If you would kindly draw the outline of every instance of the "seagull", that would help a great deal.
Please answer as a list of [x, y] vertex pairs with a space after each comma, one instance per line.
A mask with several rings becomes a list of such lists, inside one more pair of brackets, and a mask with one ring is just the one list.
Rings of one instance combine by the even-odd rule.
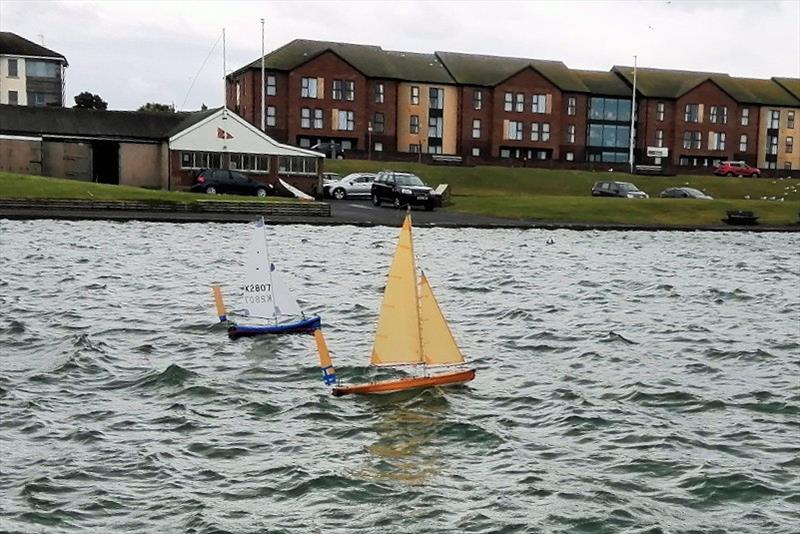
[[652, 26], [648, 25], [648, 27], [650, 30], [654, 30], [654, 28]]

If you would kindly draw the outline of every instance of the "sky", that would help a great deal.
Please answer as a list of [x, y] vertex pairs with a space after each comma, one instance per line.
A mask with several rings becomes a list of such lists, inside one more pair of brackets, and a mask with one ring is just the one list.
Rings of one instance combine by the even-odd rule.
[[573, 68], [608, 71], [613, 65], [631, 65], [636, 54], [639, 66], [726, 73], [749, 78], [800, 77], [800, 0], [774, 1], [704, 1], [662, 0], [617, 2], [572, 0], [511, 2], [497, 1], [244, 1], [89, 1], [0, 0], [0, 30], [16, 33], [65, 55], [70, 63], [66, 74], [68, 102], [82, 90], [98, 94], [114, 109], [135, 109], [147, 102], [167, 103], [188, 110], [222, 105], [223, 95], [222, 27], [226, 29], [226, 61], [228, 73], [261, 57], [261, 18], [265, 19], [265, 48], [268, 52], [298, 38], [378, 45], [386, 49], [418, 52], [449, 51], [558, 60]]

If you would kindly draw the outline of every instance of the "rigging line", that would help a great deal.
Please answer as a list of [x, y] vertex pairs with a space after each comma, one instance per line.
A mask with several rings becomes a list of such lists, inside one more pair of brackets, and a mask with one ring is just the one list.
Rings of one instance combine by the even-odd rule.
[[204, 60], [194, 77], [186, 94], [183, 102], [179, 111], [183, 111], [186, 103], [188, 99], [189, 95], [195, 84], [199, 76], [202, 71], [222, 38], [222, 36], [219, 36]]

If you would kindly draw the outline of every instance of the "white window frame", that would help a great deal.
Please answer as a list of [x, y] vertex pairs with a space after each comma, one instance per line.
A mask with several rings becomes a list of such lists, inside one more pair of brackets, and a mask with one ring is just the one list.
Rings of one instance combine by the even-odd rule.
[[508, 112], [512, 112], [513, 110], [513, 93], [509, 92], [505, 92], [504, 95], [504, 111]]
[[576, 127], [574, 124], [570, 124], [567, 128], [567, 139], [569, 144], [574, 144], [576, 139]]
[[277, 110], [275, 106], [266, 106], [266, 126], [275, 127], [277, 122], [276, 120], [277, 114]]
[[266, 84], [265, 88], [266, 96], [277, 96], [277, 81], [275, 75], [266, 75]]
[[[551, 128], [551, 124], [548, 122], [544, 122], [546, 123], [542, 123], [542, 126], [541, 139], [544, 143], [545, 142], [550, 140]], [[543, 159], [545, 158], [540, 158]]]
[[535, 122], [531, 122], [531, 129], [530, 140], [533, 141], [538, 142], [540, 139], [540, 123]]
[[543, 94], [533, 94], [531, 101], [531, 113], [546, 113], [547, 95]]
[[575, 96], [570, 96], [569, 98], [568, 96], [567, 111], [567, 115], [571, 115], [572, 116], [576, 115], [577, 100]]
[[748, 135], [746, 134], [742, 134], [740, 135], [739, 144], [739, 151], [743, 153], [748, 151], [747, 150], [748, 140]]
[[665, 103], [661, 102], [657, 102], [656, 107], [656, 121], [661, 122], [663, 122], [665, 117]]
[[472, 138], [475, 139], [479, 139], [481, 136], [481, 120], [479, 119], [473, 119], [472, 122]]
[[311, 98], [316, 99], [318, 96], [318, 89], [317, 78], [307, 77], [301, 77], [301, 98]]
[[320, 108], [315, 108], [313, 114], [313, 129], [323, 129], [324, 127], [323, 110]]

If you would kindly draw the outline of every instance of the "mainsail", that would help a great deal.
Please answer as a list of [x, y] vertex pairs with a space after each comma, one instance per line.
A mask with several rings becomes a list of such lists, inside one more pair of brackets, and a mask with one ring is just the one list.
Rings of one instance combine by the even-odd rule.
[[265, 227], [263, 221], [258, 221], [255, 225], [247, 251], [246, 266], [243, 284], [243, 300], [242, 307], [248, 316], [273, 319], [277, 319], [281, 316], [298, 316], [302, 314], [299, 305], [283, 282], [281, 277], [270, 260], [266, 240]]
[[456, 343], [451, 331], [434, 296], [427, 279], [423, 274], [420, 279], [419, 319], [423, 362], [433, 365], [459, 364], [464, 362], [464, 358]]
[[420, 331], [416, 272], [414, 258], [410, 216], [406, 216], [400, 234], [393, 261], [388, 276], [378, 322], [371, 359], [372, 365], [412, 364], [423, 363]]

